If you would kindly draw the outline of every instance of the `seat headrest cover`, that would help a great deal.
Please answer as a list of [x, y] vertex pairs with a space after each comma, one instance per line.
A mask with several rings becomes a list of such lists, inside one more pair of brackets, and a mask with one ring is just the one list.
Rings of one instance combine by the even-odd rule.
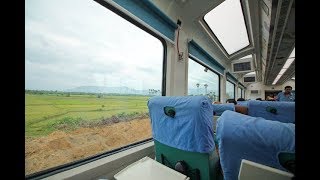
[[[213, 114], [212, 101], [208, 97], [202, 96], [155, 96], [150, 98], [148, 102], [149, 113], [151, 121], [152, 131], [153, 138], [163, 144], [179, 149], [192, 152], [208, 153], [214, 151], [213, 128]], [[165, 107], [174, 109], [174, 117], [170, 116], [170, 113], [166, 113], [164, 109]]]
[[213, 108], [214, 113], [215, 111], [215, 116], [221, 116], [222, 113], [227, 110], [235, 111], [235, 104], [233, 103], [227, 103], [223, 104], [212, 104]]
[[250, 116], [257, 117], [261, 117], [269, 120], [278, 121], [286, 123], [295, 123], [295, 102], [267, 101], [261, 101], [251, 100], [249, 101], [248, 102], [248, 115]]
[[295, 152], [295, 124], [291, 123], [284, 123], [277, 121], [266, 120], [266, 119], [259, 117], [254, 117], [227, 110], [219, 117], [216, 132], [216, 138], [217, 138], [220, 156], [220, 161], [225, 180], [226, 179], [237, 179], [242, 159], [245, 159], [268, 166], [286, 171], [280, 163], [277, 155], [281, 152]]
[[237, 101], [237, 105], [245, 106], [248, 107], [248, 101]]

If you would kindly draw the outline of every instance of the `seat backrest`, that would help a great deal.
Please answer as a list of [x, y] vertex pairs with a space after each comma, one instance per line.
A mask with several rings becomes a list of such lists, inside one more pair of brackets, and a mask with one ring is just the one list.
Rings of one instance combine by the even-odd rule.
[[291, 123], [284, 123], [277, 121], [266, 120], [266, 119], [259, 117], [253, 117], [235, 112], [227, 110], [219, 117], [216, 132], [216, 137], [218, 144], [220, 157], [220, 161], [225, 180], [226, 179], [237, 179], [242, 158], [244, 159], [268, 166], [285, 171], [288, 171], [279, 163], [278, 154], [281, 152], [295, 152], [295, 124]]
[[224, 111], [229, 110], [235, 111], [235, 104], [233, 103], [226, 103], [222, 104], [212, 104], [213, 108], [214, 115], [217, 116], [221, 116], [221, 115]]
[[261, 117], [269, 120], [278, 121], [286, 123], [295, 123], [295, 102], [269, 101], [261, 101], [252, 100], [248, 101], [248, 115], [254, 117]]
[[237, 101], [237, 105], [239, 105], [243, 106], [248, 107], [248, 102], [250, 101]]
[[[156, 160], [172, 168], [173, 168], [178, 161], [185, 161], [191, 174], [198, 169], [200, 172], [200, 179], [216, 179], [214, 176], [215, 166], [218, 160], [215, 150], [213, 128], [213, 115], [212, 102], [208, 97], [202, 96], [156, 96], [149, 99], [148, 104], [150, 119], [151, 119], [152, 133], [155, 145]], [[193, 177], [189, 174], [191, 179], [198, 179]]]
[[[172, 147], [187, 151], [205, 153], [210, 152], [214, 150], [213, 131], [213, 111], [211, 101], [210, 99], [204, 96], [156, 96], [149, 99], [148, 104], [149, 111], [151, 122], [153, 138], [159, 142]], [[168, 115], [167, 116], [164, 108], [171, 109], [176, 112], [173, 118]]]

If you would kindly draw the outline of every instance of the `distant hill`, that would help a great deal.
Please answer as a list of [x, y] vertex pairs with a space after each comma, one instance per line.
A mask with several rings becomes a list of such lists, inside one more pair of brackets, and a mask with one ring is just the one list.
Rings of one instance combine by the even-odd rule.
[[[134, 94], [145, 95], [149, 95], [149, 90], [138, 90], [131, 88], [125, 87], [127, 86], [118, 87], [114, 87], [96, 86], [81, 86], [65, 90], [65, 92], [76, 92], [93, 93], [109, 93], [126, 94]], [[156, 94], [160, 94], [160, 92], [159, 92]]]

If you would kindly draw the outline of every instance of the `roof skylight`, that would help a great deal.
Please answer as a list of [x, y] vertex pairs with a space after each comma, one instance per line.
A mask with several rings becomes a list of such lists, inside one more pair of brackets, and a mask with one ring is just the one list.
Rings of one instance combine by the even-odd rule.
[[255, 72], [251, 72], [244, 75], [246, 76], [251, 75], [255, 75], [257, 73]]
[[232, 54], [249, 45], [249, 41], [247, 31], [243, 14], [240, 2], [240, 0], [226, 0], [218, 6], [209, 12], [204, 16], [204, 19], [220, 42], [229, 55]]
[[245, 56], [239, 59], [251, 58], [252, 58], [252, 57], [251, 53], [250, 55]]

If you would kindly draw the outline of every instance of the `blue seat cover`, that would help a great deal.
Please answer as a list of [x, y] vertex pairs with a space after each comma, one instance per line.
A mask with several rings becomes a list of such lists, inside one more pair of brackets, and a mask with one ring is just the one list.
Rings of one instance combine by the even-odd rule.
[[225, 104], [215, 104], [211, 105], [213, 106], [213, 111], [215, 112], [215, 116], [221, 116], [222, 113], [227, 110], [235, 111], [235, 107], [234, 103], [227, 103]]
[[220, 156], [220, 161], [225, 180], [237, 180], [241, 162], [242, 159], [244, 159], [255, 162], [286, 171], [280, 164], [278, 158], [278, 153], [283, 152], [295, 152], [295, 124], [276, 121], [265, 120], [264, 118], [256, 117], [252, 117], [235, 112], [227, 110], [219, 117], [217, 126], [216, 137], [218, 144]]
[[[193, 152], [207, 153], [213, 151], [215, 147], [213, 137], [213, 110], [211, 101], [208, 97], [202, 96], [156, 96], [149, 99], [148, 103], [149, 113], [151, 121], [152, 131], [153, 138], [163, 144], [183, 150]], [[168, 106], [174, 107], [176, 112], [174, 119], [164, 113], [164, 107]]]
[[237, 105], [245, 106], [248, 107], [248, 101], [237, 101]]
[[[250, 100], [248, 103], [248, 115], [250, 116], [257, 117], [261, 117], [269, 120], [278, 121], [286, 123], [295, 123], [295, 102], [289, 102], [269, 101], [262, 101]], [[273, 107], [278, 110], [276, 114], [267, 111], [268, 106], [269, 107]]]

